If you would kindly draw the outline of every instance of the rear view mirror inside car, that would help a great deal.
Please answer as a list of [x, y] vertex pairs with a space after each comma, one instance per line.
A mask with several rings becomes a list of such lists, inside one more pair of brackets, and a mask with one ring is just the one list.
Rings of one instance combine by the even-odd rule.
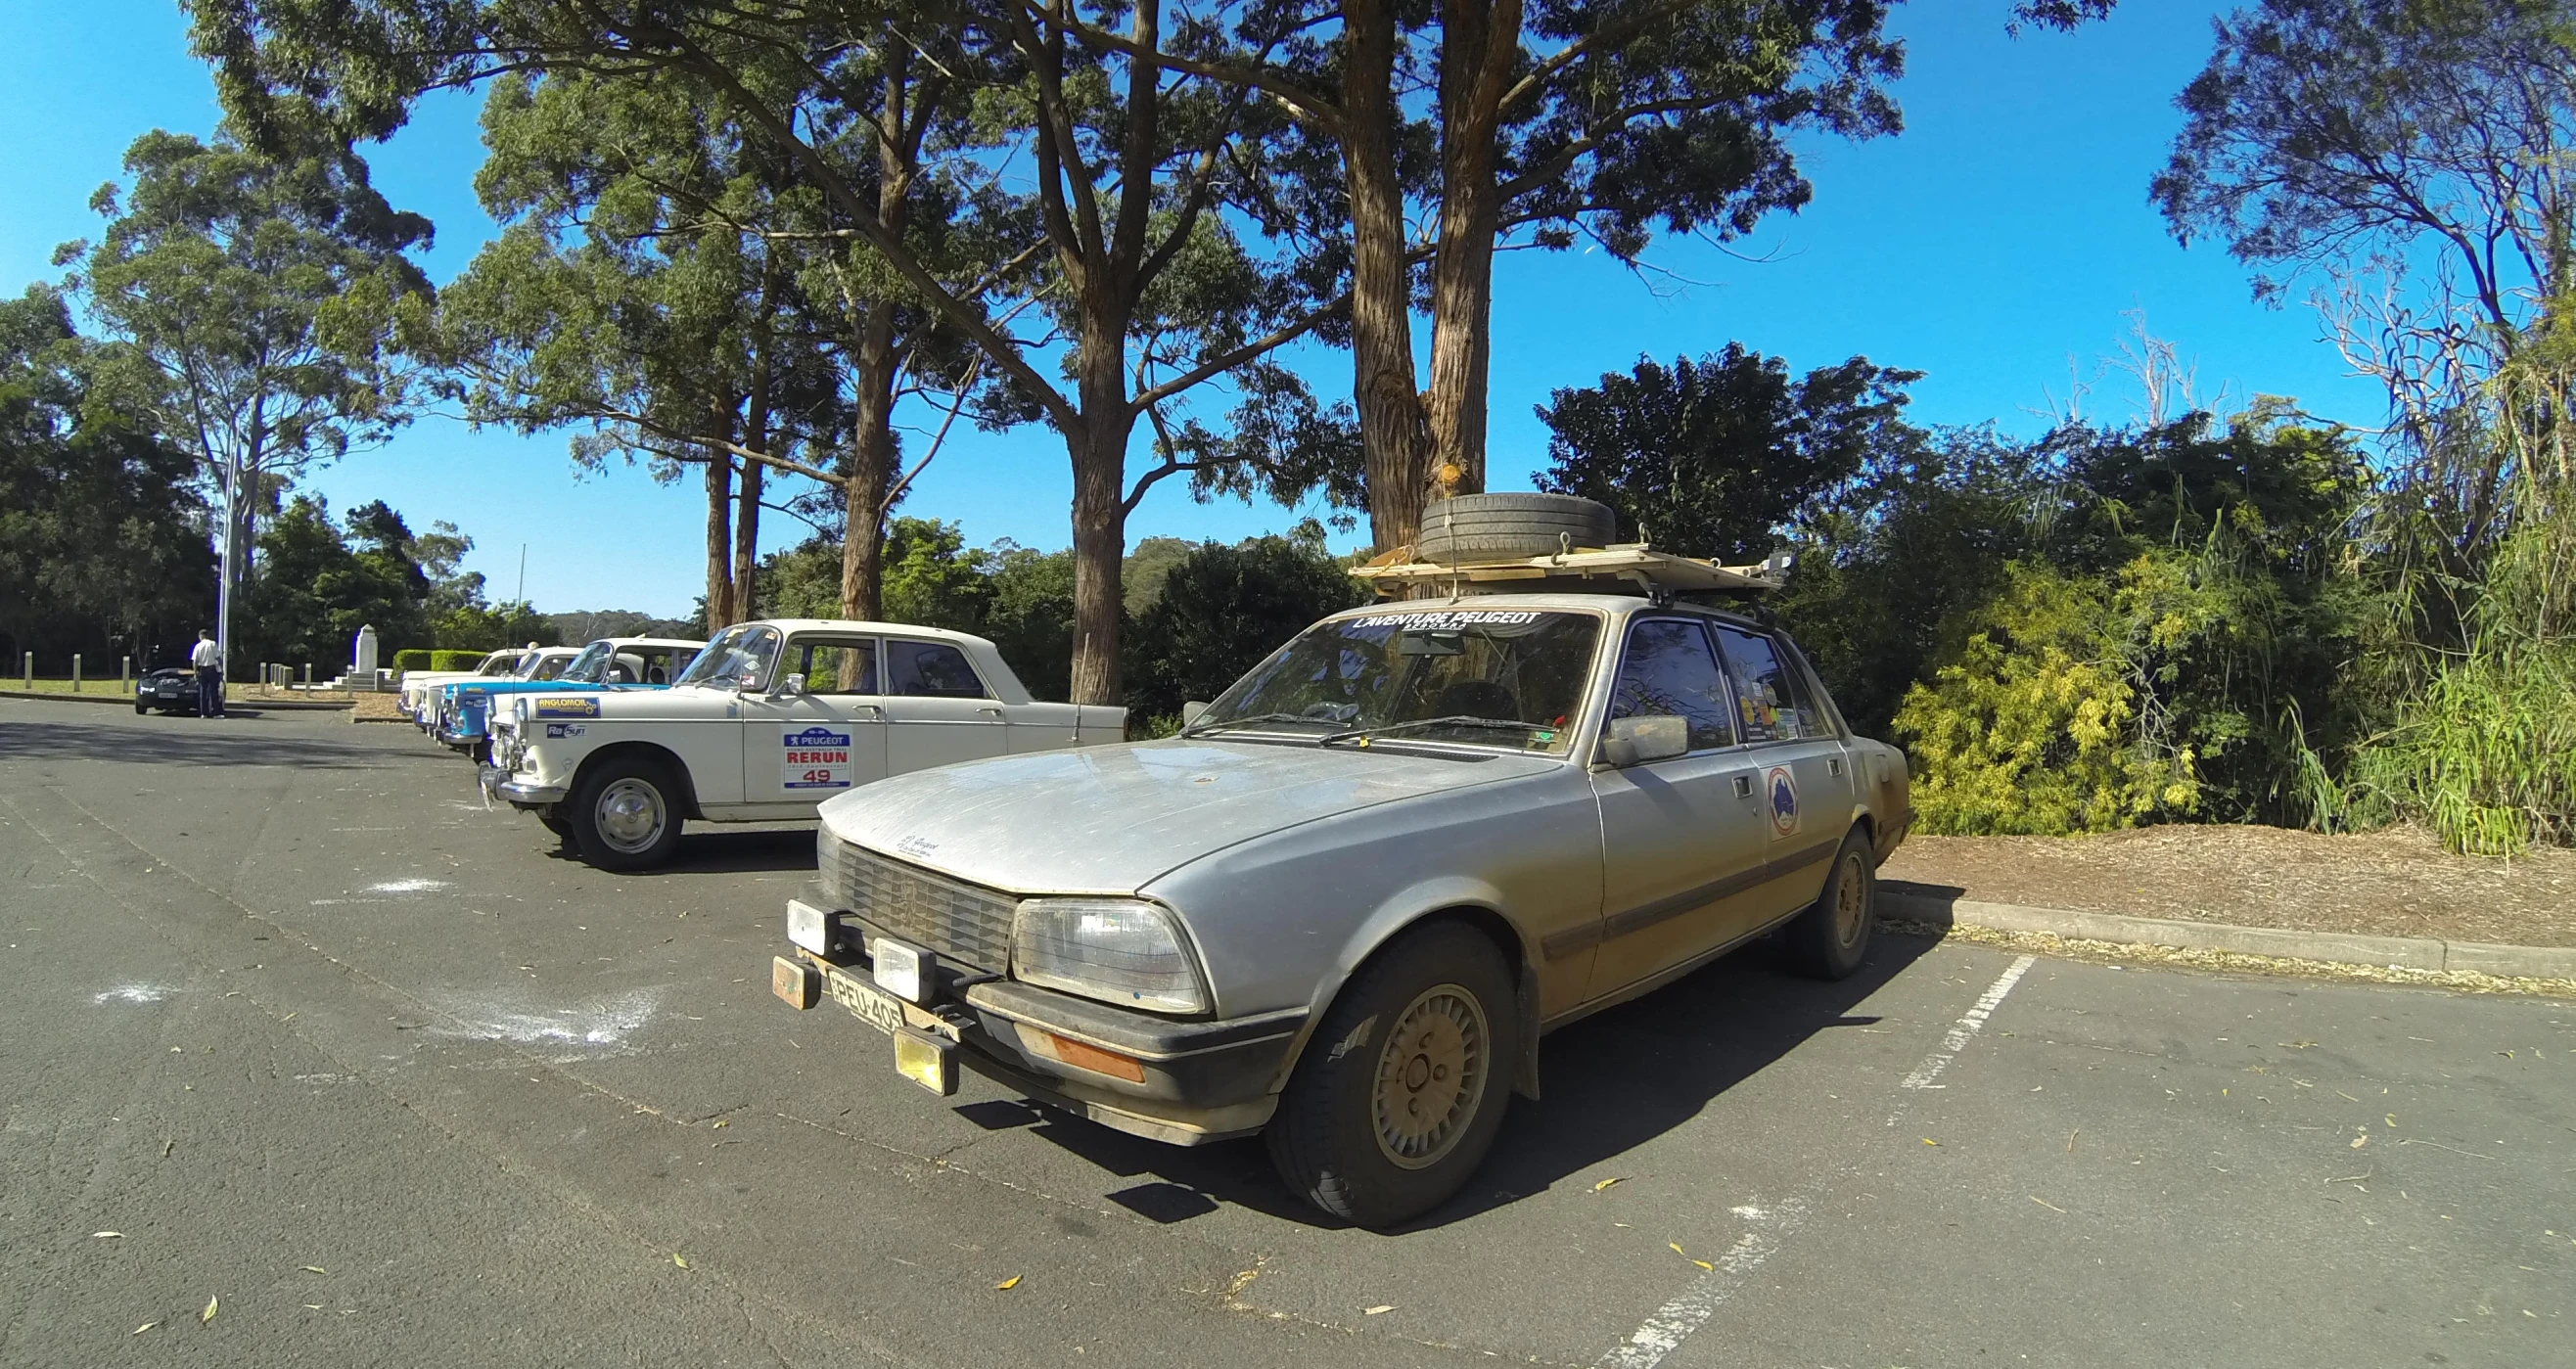
[[1406, 629], [1400, 633], [1397, 646], [1399, 655], [1430, 657], [1464, 655], [1464, 633], [1456, 630], [1422, 629]]

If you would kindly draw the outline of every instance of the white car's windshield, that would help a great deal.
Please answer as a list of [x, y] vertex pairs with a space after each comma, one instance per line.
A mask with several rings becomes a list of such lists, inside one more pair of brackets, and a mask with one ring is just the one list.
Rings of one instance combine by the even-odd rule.
[[1237, 682], [1184, 730], [1183, 736], [1270, 731], [1330, 741], [1402, 738], [1560, 753], [1570, 744], [1571, 722], [1580, 712], [1600, 637], [1600, 617], [1573, 611], [1449, 608], [1379, 613], [1318, 623]]
[[478, 668], [478, 674], [494, 677], [508, 677], [513, 675], [522, 658], [519, 652], [499, 652], [487, 657]]
[[550, 681], [558, 678], [561, 670], [571, 658], [558, 653], [539, 652], [530, 654], [521, 664], [512, 678], [520, 680]]
[[674, 685], [709, 685], [725, 688], [761, 688], [781, 650], [781, 636], [775, 628], [757, 624], [745, 624], [724, 630], [700, 650]]
[[558, 678], [562, 681], [572, 683], [596, 683], [600, 681], [607, 662], [614, 648], [611, 641], [603, 639], [591, 643], [566, 667]]

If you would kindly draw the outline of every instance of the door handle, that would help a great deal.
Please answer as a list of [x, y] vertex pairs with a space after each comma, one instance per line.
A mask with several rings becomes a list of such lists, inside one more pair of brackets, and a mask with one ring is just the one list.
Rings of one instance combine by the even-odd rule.
[[982, 706], [977, 709], [977, 713], [991, 716], [998, 719], [1004, 716], [1003, 709], [997, 706]]
[[1733, 777], [1733, 786], [1736, 797], [1741, 798], [1748, 798], [1752, 796], [1753, 788], [1752, 777], [1747, 774], [1738, 774]]
[[1838, 776], [1843, 773], [1844, 763], [1840, 757], [1829, 757], [1828, 762], [1828, 774]]
[[856, 706], [856, 710], [861, 710], [873, 720], [882, 721], [886, 719], [886, 714], [882, 707], [874, 704], [860, 704]]

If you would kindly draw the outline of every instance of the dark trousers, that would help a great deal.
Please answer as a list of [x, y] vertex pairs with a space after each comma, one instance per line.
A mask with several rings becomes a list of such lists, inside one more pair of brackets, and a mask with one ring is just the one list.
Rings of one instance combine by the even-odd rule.
[[210, 666], [200, 666], [196, 670], [197, 709], [199, 716], [224, 716], [224, 705], [222, 688], [223, 676], [221, 670]]

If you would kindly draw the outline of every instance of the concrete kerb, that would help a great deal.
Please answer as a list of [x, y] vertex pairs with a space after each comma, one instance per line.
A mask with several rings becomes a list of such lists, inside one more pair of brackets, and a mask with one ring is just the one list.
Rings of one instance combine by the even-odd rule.
[[[130, 692], [94, 693], [77, 693], [0, 689], [0, 698], [48, 702], [69, 702], [132, 707], [134, 700]], [[243, 712], [278, 711], [345, 711], [354, 707], [350, 702], [332, 701], [279, 700], [249, 698], [227, 700], [227, 707]]]
[[1937, 925], [1964, 925], [2006, 932], [2045, 933], [2072, 940], [2123, 943], [2372, 967], [2393, 967], [2433, 972], [2468, 972], [2504, 978], [2576, 979], [2576, 948], [2541, 947], [2265, 928], [1992, 903], [1883, 887], [1878, 900], [1879, 917]]

